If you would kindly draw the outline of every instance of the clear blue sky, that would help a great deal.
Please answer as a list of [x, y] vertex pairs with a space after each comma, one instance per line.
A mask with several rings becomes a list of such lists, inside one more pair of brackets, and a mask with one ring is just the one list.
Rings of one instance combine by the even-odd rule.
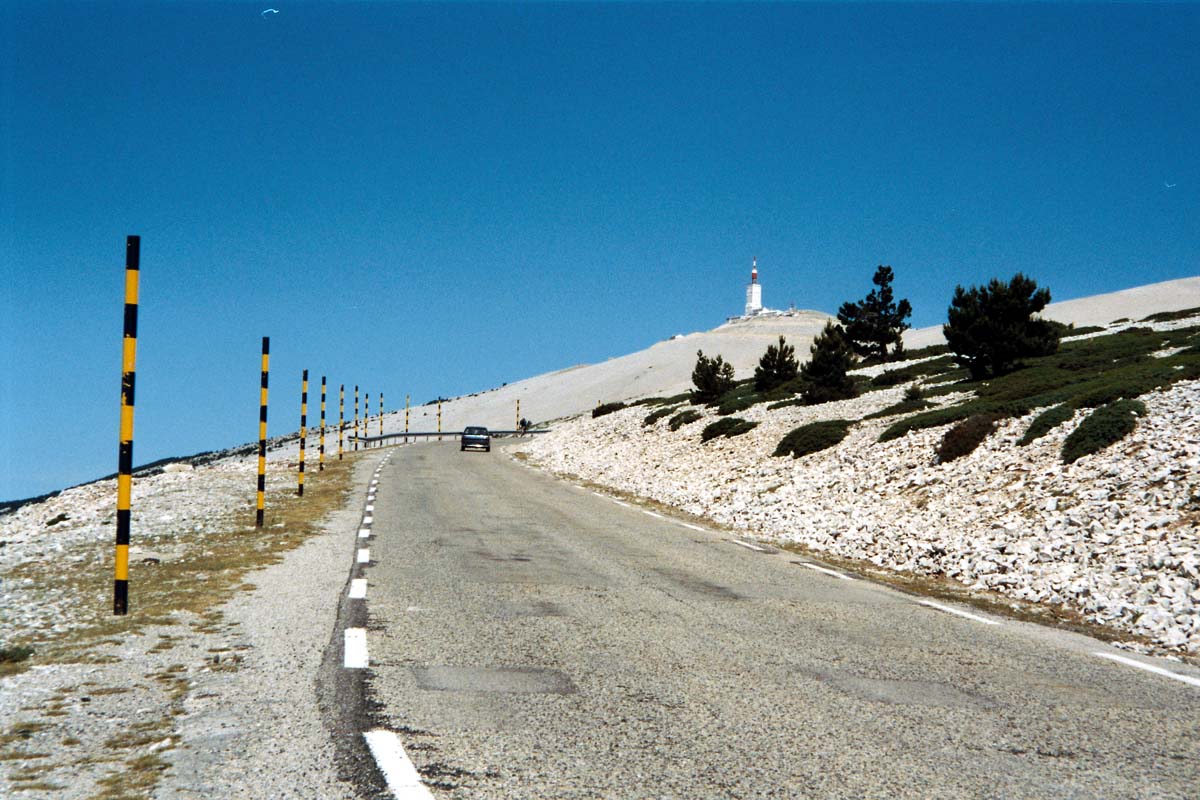
[[272, 3], [6, 2], [0, 9], [0, 248], [2, 365], [0, 499], [40, 493], [116, 471], [124, 236], [143, 236], [135, 453], [137, 463], [256, 439], [260, 336], [272, 336], [272, 434], [297, 427], [299, 372], [310, 368], [313, 404], [319, 377], [386, 393], [389, 406], [476, 391], [562, 367], [629, 353], [675, 333], [709, 329], [740, 310], [751, 256], [758, 255], [767, 306], [829, 310], [867, 293], [876, 264], [893, 265], [898, 295], [912, 300], [915, 327], [941, 322], [954, 287], [1025, 271], [1063, 299], [1200, 273], [1200, 11], [1195, 5], [691, 5]]

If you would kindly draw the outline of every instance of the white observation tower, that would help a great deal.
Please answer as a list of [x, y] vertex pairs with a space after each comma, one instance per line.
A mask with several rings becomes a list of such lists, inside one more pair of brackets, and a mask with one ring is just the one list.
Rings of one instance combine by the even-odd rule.
[[758, 276], [757, 271], [757, 260], [755, 256], [753, 263], [751, 277], [751, 281], [746, 288], [746, 300], [744, 316], [749, 317], [759, 314], [763, 309], [761, 295], [761, 285], [757, 280]]

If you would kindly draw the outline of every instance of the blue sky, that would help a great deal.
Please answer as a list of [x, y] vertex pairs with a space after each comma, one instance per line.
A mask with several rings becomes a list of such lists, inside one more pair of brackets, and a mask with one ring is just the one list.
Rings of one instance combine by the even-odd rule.
[[876, 264], [893, 265], [898, 296], [911, 299], [916, 327], [942, 322], [953, 288], [1025, 271], [1061, 300], [1200, 273], [1200, 12], [1196, 5], [482, 4], [6, 2], [0, 10], [0, 249], [2, 365], [0, 499], [40, 493], [116, 471], [124, 236], [143, 236], [135, 462], [247, 442], [256, 437], [260, 337], [272, 336], [272, 433], [294, 428], [300, 370], [318, 378], [386, 393], [389, 406], [470, 392], [578, 363], [602, 361], [678, 333], [711, 328], [741, 309], [750, 259], [757, 254], [767, 306], [829, 310], [867, 293]]

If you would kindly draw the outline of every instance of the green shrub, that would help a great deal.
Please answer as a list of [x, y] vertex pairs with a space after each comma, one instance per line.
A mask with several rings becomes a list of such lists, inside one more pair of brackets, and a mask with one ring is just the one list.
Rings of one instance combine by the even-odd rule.
[[671, 431], [676, 431], [682, 426], [698, 420], [702, 418], [702, 414], [694, 409], [686, 409], [671, 417], [668, 424]]
[[935, 427], [963, 420], [971, 415], [970, 403], [947, 407], [939, 408], [898, 421], [882, 432], [878, 439], [881, 443], [904, 436], [911, 431]]
[[749, 394], [751, 395], [725, 396], [718, 405], [717, 413], [722, 416], [727, 416], [748, 409], [762, 400], [758, 394]]
[[1034, 418], [1017, 444], [1023, 446], [1029, 444], [1045, 435], [1055, 428], [1072, 418], [1074, 410], [1065, 404], [1060, 404], [1047, 409]]
[[672, 414], [678, 410], [678, 406], [661, 406], [650, 413], [643, 419], [643, 426], [649, 426], [661, 419]]
[[592, 417], [597, 418], [620, 410], [629, 406], [622, 402], [612, 402], [598, 405], [592, 411]]
[[1165, 322], [1188, 318], [1194, 316], [1200, 315], [1200, 307], [1196, 307], [1172, 312], [1159, 312], [1148, 316], [1139, 321], [1146, 322]]
[[18, 663], [28, 660], [34, 652], [33, 648], [28, 646], [4, 646], [0, 648], [0, 663]]
[[703, 430], [701, 436], [701, 441], [706, 442], [719, 436], [732, 437], [746, 433], [756, 427], [759, 423], [735, 417], [724, 417], [706, 426]]
[[1065, 335], [1072, 336], [1076, 336], [1102, 332], [1106, 330], [1106, 328], [1101, 326], [1085, 326], [1078, 328], [1074, 328], [1073, 325]]
[[895, 415], [920, 411], [933, 407], [932, 403], [922, 399], [911, 400], [906, 399], [871, 414], [867, 415], [862, 419], [866, 420], [882, 418]]
[[1123, 399], [1100, 407], [1091, 412], [1065, 440], [1062, 447], [1061, 456], [1064, 463], [1072, 463], [1080, 458], [1100, 451], [1121, 440], [1136, 428], [1136, 417], [1146, 414], [1146, 407], [1140, 401]]
[[944, 435], [936, 451], [940, 463], [947, 463], [967, 455], [974, 451], [996, 428], [999, 417], [994, 414], [974, 414], [948, 430]]
[[853, 422], [839, 419], [812, 423], [797, 428], [787, 434], [777, 447], [772, 455], [779, 457], [790, 455], [796, 458], [823, 450], [838, 444], [846, 437]]

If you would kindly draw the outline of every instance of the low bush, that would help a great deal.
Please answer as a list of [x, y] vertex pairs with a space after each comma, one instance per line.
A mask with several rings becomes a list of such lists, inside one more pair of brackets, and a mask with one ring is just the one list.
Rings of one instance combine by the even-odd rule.
[[1055, 428], [1072, 418], [1075, 410], [1064, 404], [1060, 404], [1047, 409], [1034, 418], [1017, 444], [1023, 446], [1029, 444], [1045, 435]]
[[970, 404], [962, 404], [954, 406], [939, 408], [896, 422], [882, 432], [878, 439], [879, 443], [902, 437], [911, 431], [934, 427], [960, 421], [971, 415]]
[[972, 415], [948, 430], [942, 439], [936, 451], [939, 463], [947, 463], [967, 455], [974, 451], [995, 429], [1000, 418], [998, 415], [985, 413]]
[[1076, 328], [1072, 327], [1066, 335], [1071, 336], [1076, 336], [1104, 332], [1107, 328], [1100, 326], [1082, 326], [1084, 327]]
[[854, 421], [840, 419], [811, 423], [797, 428], [787, 434], [772, 454], [777, 457], [790, 456], [797, 458], [837, 445], [846, 437]]
[[1161, 312], [1149, 315], [1141, 320], [1143, 322], [1164, 322], [1178, 320], [1200, 315], [1200, 307], [1196, 307], [1170, 312]]
[[875, 419], [907, 413], [911, 413], [924, 410], [933, 407], [933, 404], [923, 399], [917, 399], [913, 400], [905, 399], [881, 410], [865, 416], [863, 420]]
[[598, 405], [592, 411], [592, 417], [597, 418], [623, 409], [628, 407], [624, 402], [612, 402]]
[[693, 409], [687, 409], [676, 414], [670, 418], [668, 424], [671, 431], [676, 431], [682, 426], [701, 419], [702, 414]]
[[956, 369], [952, 357], [944, 357], [922, 362], [908, 366], [883, 372], [871, 379], [870, 383], [871, 387], [888, 387], [915, 380], [927, 376], [944, 374]]
[[1121, 440], [1136, 428], [1137, 417], [1146, 414], [1146, 408], [1141, 401], [1122, 399], [1100, 407], [1091, 412], [1065, 440], [1062, 447], [1061, 456], [1064, 463], [1072, 463], [1080, 458], [1100, 451]]
[[704, 427], [701, 436], [701, 441], [706, 442], [719, 436], [732, 437], [746, 433], [756, 427], [759, 423], [735, 417], [724, 417]]
[[760, 396], [755, 394], [731, 397], [722, 400], [719, 404], [717, 409], [717, 413], [722, 416], [727, 416], [749, 408], [761, 401]]
[[4, 646], [0, 648], [0, 663], [18, 663], [28, 660], [34, 652], [32, 647], [26, 646]]
[[657, 421], [674, 413], [678, 410], [678, 406], [662, 406], [649, 413], [643, 420], [643, 426], [648, 426], [657, 422]]

